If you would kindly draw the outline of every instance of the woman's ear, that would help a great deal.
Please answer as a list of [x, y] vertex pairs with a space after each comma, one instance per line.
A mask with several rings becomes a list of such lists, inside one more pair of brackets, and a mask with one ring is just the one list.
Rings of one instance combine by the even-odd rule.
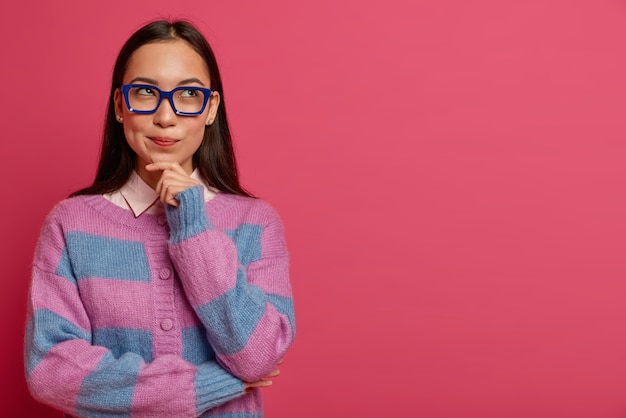
[[114, 98], [113, 96], [114, 103], [114, 108], [117, 122], [123, 122], [123, 105], [122, 101], [123, 99], [122, 94], [120, 89], [119, 88], [114, 91]]
[[207, 116], [206, 122], [204, 123], [208, 126], [214, 122], [219, 107], [220, 101], [220, 96], [218, 92], [212, 92], [209, 101], [208, 105], [209, 109]]

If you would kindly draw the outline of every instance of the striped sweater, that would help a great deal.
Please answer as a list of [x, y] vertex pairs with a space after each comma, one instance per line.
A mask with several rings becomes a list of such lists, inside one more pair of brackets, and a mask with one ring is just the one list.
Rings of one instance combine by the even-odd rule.
[[25, 347], [25, 369], [30, 392], [37, 399], [74, 416], [89, 417], [213, 417], [246, 418], [263, 416], [259, 389], [245, 394], [243, 381], [255, 381], [271, 372], [291, 344], [295, 333], [291, 290], [288, 277], [288, 258], [281, 222], [273, 210], [261, 200], [222, 193], [205, 203], [200, 185], [179, 193], [179, 207], [168, 206], [161, 215], [147, 214], [135, 218], [131, 211], [118, 207], [101, 196], [80, 196], [58, 203], [46, 220], [36, 249], [30, 290]]

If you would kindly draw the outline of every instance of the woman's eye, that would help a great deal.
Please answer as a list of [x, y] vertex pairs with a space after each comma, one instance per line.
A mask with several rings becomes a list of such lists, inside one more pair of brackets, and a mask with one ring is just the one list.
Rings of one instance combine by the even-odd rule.
[[198, 95], [197, 91], [194, 89], [187, 89], [181, 91], [181, 95], [184, 97], [194, 97]]
[[153, 89], [149, 88], [138, 88], [136, 92], [139, 95], [151, 96], [155, 94], [154, 93]]

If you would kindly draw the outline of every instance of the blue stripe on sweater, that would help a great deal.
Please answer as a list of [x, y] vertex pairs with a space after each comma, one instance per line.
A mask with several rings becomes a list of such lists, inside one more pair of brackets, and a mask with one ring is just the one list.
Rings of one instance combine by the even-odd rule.
[[263, 226], [245, 223], [233, 230], [228, 230], [224, 232], [235, 242], [238, 254], [238, 262], [247, 267], [252, 262], [261, 259], [261, 235], [263, 231]]
[[91, 337], [90, 333], [80, 328], [68, 320], [48, 309], [39, 309], [34, 312], [33, 316], [29, 321], [26, 328], [26, 373], [29, 376], [39, 363], [54, 346], [64, 341], [78, 338], [90, 341]]
[[294, 309], [293, 302], [292, 298], [279, 295], [275, 294], [268, 294], [267, 296], [270, 303], [282, 314], [287, 316], [290, 323], [292, 330], [292, 332], [295, 336], [295, 326]]
[[[266, 304], [265, 295], [259, 287], [247, 283], [244, 267], [238, 269], [236, 286], [212, 301], [197, 308], [199, 315], [207, 321], [207, 329], [211, 342], [217, 353], [227, 355], [237, 353], [246, 345], [251, 335], [265, 311]], [[225, 316], [229, 320], [224, 320]]]
[[67, 279], [71, 282], [76, 285], [76, 280], [71, 265], [68, 252], [66, 247], [64, 247], [60, 261], [55, 272], [56, 275], [63, 277]]
[[201, 325], [191, 327], [182, 329], [182, 358], [195, 365], [198, 365], [207, 361], [215, 359], [215, 353], [209, 343], [208, 344], [206, 329]]
[[93, 277], [119, 279], [150, 282], [150, 271], [143, 243], [105, 237], [79, 232], [68, 232], [65, 236], [74, 274], [77, 279], [91, 278]]
[[[80, 416], [87, 416], [91, 418], [130, 417], [134, 389], [141, 366], [141, 358], [133, 354], [127, 354], [116, 360], [111, 353], [107, 352], [96, 369], [83, 380], [77, 400], [76, 414]], [[111, 384], [111, 379], [115, 379], [115, 383]]]
[[147, 362], [152, 362], [152, 335], [150, 331], [146, 330], [117, 327], [107, 327], [105, 328], [98, 328], [93, 330], [93, 344], [108, 348], [112, 353], [115, 358], [119, 358], [126, 352], [130, 352], [138, 354]]

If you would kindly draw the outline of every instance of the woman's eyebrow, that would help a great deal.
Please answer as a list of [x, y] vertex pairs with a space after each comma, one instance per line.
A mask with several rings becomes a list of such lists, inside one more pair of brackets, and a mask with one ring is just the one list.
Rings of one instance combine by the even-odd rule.
[[[139, 76], [141, 77], [136, 77], [132, 79], [129, 83], [130, 84], [137, 82], [141, 82], [158, 86], [158, 81], [154, 79], [149, 78]], [[182, 80], [176, 85], [181, 86], [187, 84], [195, 83], [199, 84], [202, 86], [206, 85], [199, 79], [197, 78], [188, 78], [183, 80]]]
[[154, 85], [158, 85], [158, 81], [145, 77], [135, 77], [128, 83], [131, 84], [137, 82], [142, 82]]
[[187, 84], [196, 83], [201, 85], [204, 86], [204, 84], [200, 79], [196, 78], [189, 78], [187, 79], [181, 80], [178, 84], [179, 86]]

